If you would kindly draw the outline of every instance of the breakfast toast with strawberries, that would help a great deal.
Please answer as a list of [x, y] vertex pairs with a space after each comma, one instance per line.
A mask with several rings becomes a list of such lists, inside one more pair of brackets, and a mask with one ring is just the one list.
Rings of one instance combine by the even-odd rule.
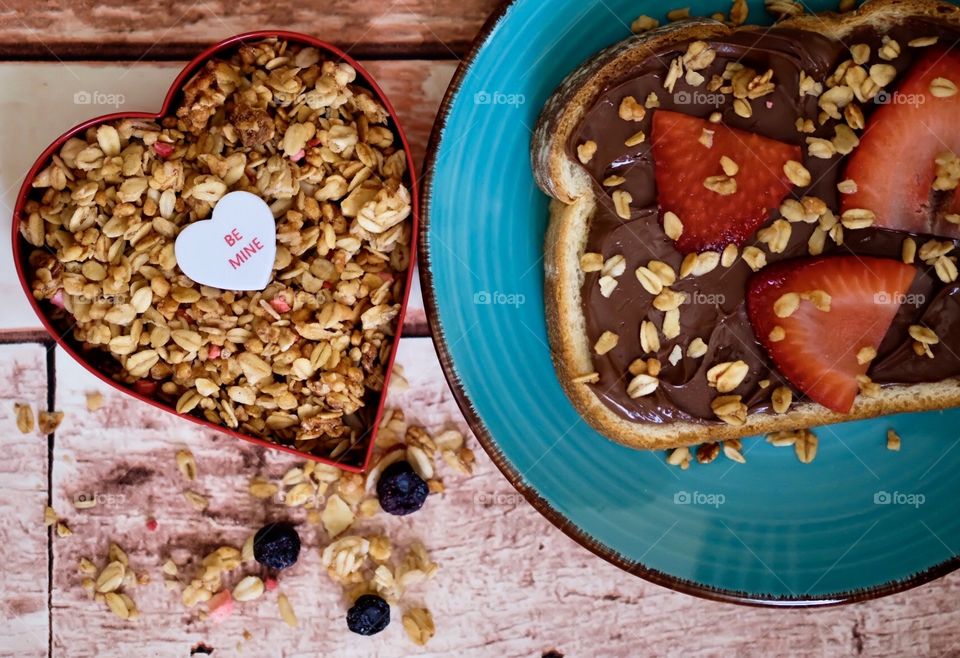
[[960, 233], [960, 49], [960, 8], [932, 0], [873, 0], [853, 13], [790, 17], [767, 29], [694, 18], [644, 32], [600, 52], [567, 77], [546, 104], [532, 140], [535, 180], [552, 199], [545, 249], [547, 323], [554, 361], [562, 385], [579, 412], [602, 434], [635, 448], [664, 449], [896, 413], [960, 406], [960, 285], [956, 266]]

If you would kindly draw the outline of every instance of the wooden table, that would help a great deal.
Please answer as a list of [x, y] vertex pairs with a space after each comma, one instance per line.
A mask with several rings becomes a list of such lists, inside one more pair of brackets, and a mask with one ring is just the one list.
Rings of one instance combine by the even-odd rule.
[[[320, 530], [306, 529], [303, 559], [281, 582], [302, 623], [296, 631], [282, 624], [274, 602], [245, 604], [223, 624], [198, 621], [161, 582], [161, 556], [196, 553], [225, 542], [237, 545], [266, 519], [288, 514], [287, 508], [255, 501], [245, 491], [255, 474], [278, 476], [299, 461], [279, 453], [254, 448], [155, 411], [105, 388], [46, 339], [14, 279], [9, 256], [9, 214], [21, 176], [44, 145], [77, 121], [115, 109], [74, 103], [77, 93], [110, 95], [120, 108], [153, 109], [185, 59], [227, 35], [270, 26], [307, 32], [331, 40], [363, 60], [397, 106], [420, 162], [435, 112], [456, 64], [497, 0], [330, 0], [320, 3], [168, 0], [158, 3], [3, 0], [0, 13], [0, 138], [0, 188], [5, 209], [0, 281], [0, 417], [4, 447], [0, 468], [0, 554], [5, 571], [0, 624], [0, 654], [21, 656], [188, 655], [194, 647], [214, 649], [217, 655], [275, 656], [414, 655], [540, 656], [553, 650], [566, 656], [709, 655], [960, 655], [960, 573], [907, 593], [860, 605], [822, 611], [752, 609], [699, 600], [630, 577], [575, 544], [525, 504], [476, 445], [477, 467], [472, 478], [447, 477], [447, 492], [431, 499], [423, 511], [405, 520], [374, 518], [367, 527], [380, 527], [400, 544], [421, 538], [442, 567], [437, 577], [410, 595], [433, 611], [438, 633], [425, 648], [413, 646], [396, 617], [389, 630], [369, 640], [347, 633], [340, 590], [326, 578], [319, 563]], [[466, 427], [440, 371], [416, 288], [399, 353], [410, 389], [390, 394], [390, 402], [430, 429]], [[85, 597], [76, 567], [79, 556], [102, 559], [111, 540], [128, 550], [132, 566], [151, 575], [153, 582], [134, 590], [142, 618], [125, 623]], [[54, 436], [22, 435], [16, 430], [13, 406], [18, 400], [66, 412], [65, 420]], [[194, 451], [200, 472], [197, 489], [212, 500], [207, 514], [199, 515], [183, 499], [173, 454], [186, 445]], [[48, 501], [66, 518], [75, 534], [61, 539], [44, 527], [42, 512]], [[95, 413], [85, 409], [85, 393], [104, 389], [106, 405]], [[73, 510], [75, 496], [97, 494], [103, 502], [91, 510]], [[149, 516], [159, 521], [155, 533], [144, 529]]]

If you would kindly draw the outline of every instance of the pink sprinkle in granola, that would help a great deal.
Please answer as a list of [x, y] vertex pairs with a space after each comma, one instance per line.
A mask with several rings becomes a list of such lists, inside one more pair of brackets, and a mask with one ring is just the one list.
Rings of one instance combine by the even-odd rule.
[[58, 289], [56, 293], [52, 296], [50, 300], [53, 305], [59, 308], [64, 308], [64, 304], [63, 289]]
[[264, 582], [265, 589], [268, 591], [272, 591], [276, 589], [278, 585], [277, 579], [268, 577]]
[[220, 346], [211, 344], [207, 349], [208, 359], [216, 359], [220, 357], [222, 348]]
[[269, 302], [272, 308], [279, 313], [285, 313], [290, 311], [291, 307], [285, 298], [279, 296], [274, 298]]
[[157, 386], [156, 382], [149, 380], [145, 380], [141, 379], [133, 384], [133, 389], [138, 393], [145, 396], [151, 396], [155, 393]]
[[167, 158], [172, 155], [175, 149], [174, 145], [164, 142], [158, 141], [153, 144], [154, 150], [160, 158]]

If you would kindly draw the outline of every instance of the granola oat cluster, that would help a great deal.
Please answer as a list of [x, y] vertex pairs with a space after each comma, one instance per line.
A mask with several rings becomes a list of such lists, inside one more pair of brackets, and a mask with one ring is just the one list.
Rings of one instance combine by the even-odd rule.
[[[36, 178], [21, 222], [22, 236], [35, 248], [29, 256], [30, 281], [35, 298], [52, 303], [54, 319], [85, 352], [100, 351], [111, 356], [96, 363], [115, 379], [208, 421], [319, 455], [338, 458], [362, 452], [358, 433], [373, 421], [357, 417], [381, 391], [409, 263], [412, 216], [406, 154], [390, 124], [389, 114], [371, 91], [356, 83], [356, 71], [348, 64], [325, 60], [319, 50], [273, 39], [240, 45], [229, 59], [212, 59], [185, 84], [177, 111], [162, 120], [125, 119], [102, 125], [67, 141]], [[177, 267], [173, 244], [179, 231], [192, 222], [209, 218], [218, 199], [236, 189], [257, 194], [268, 203], [277, 221], [277, 252], [271, 282], [264, 291], [240, 293], [206, 287], [189, 280]]]

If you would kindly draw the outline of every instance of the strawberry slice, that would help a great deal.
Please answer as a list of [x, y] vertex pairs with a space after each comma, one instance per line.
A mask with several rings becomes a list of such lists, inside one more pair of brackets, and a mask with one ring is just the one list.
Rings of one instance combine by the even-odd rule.
[[[960, 155], [960, 94], [948, 95], [950, 83], [960, 86], [960, 52], [935, 49], [928, 52], [914, 64], [895, 91], [886, 95], [887, 103], [880, 106], [870, 118], [858, 147], [849, 157], [845, 175], [857, 183], [857, 192], [842, 197], [842, 209], [865, 208], [874, 212], [876, 226], [903, 231], [960, 238], [960, 225], [947, 220], [947, 215], [956, 214], [960, 202], [955, 198], [955, 191], [934, 191], [933, 184], [937, 176], [937, 159], [952, 154]], [[932, 93], [931, 85], [945, 90]], [[949, 81], [945, 88], [941, 80]]]
[[[662, 213], [673, 212], [680, 218], [684, 230], [677, 241], [677, 248], [684, 253], [722, 247], [730, 243], [742, 244], [769, 218], [771, 210], [778, 207], [792, 187], [784, 172], [784, 164], [789, 160], [801, 161], [800, 147], [672, 111], [655, 110], [652, 121], [651, 149], [654, 160], [658, 202]], [[720, 161], [726, 155], [739, 169], [732, 177], [736, 182], [736, 192], [724, 194], [705, 187], [704, 182], [710, 177], [726, 175]]]
[[[866, 374], [870, 363], [858, 363], [860, 349], [879, 347], [916, 275], [916, 268], [896, 260], [853, 256], [790, 259], [770, 266], [753, 275], [748, 283], [747, 303], [750, 320], [758, 340], [766, 349], [779, 372], [810, 399], [836, 412], [849, 413], [859, 389], [858, 376]], [[800, 296], [799, 305], [786, 317], [781, 317], [797, 299], [790, 292]]]

